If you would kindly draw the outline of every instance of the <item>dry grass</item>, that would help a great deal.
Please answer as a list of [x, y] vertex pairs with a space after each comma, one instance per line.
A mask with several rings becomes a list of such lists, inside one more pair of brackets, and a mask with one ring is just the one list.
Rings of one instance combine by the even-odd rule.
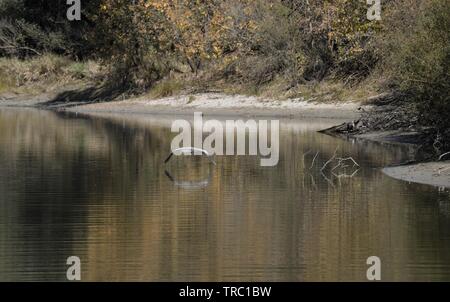
[[174, 79], [164, 79], [154, 85], [150, 90], [148, 94], [152, 97], [155, 98], [160, 98], [172, 96], [181, 92], [183, 89], [185, 85], [180, 80]]
[[[369, 79], [357, 85], [351, 86], [337, 80], [310, 81], [291, 87], [287, 78], [282, 75], [276, 76], [273, 80], [258, 86], [253, 83], [238, 83], [214, 77], [214, 72], [206, 71], [202, 74], [197, 76], [184, 74], [176, 74], [161, 80], [151, 87], [146, 94], [152, 98], [162, 98], [184, 93], [188, 94], [209, 91], [219, 91], [230, 94], [254, 95], [277, 99], [302, 98], [319, 102], [335, 102], [364, 101], [370, 96], [377, 94], [373, 81]], [[102, 76], [102, 72], [98, 64], [92, 61], [82, 62], [76, 62], [64, 57], [53, 55], [45, 55], [27, 60], [21, 60], [13, 58], [0, 58], [0, 93], [11, 92], [32, 94], [50, 91], [68, 86], [88, 83], [95, 84]]]
[[75, 62], [67, 58], [49, 54], [25, 60], [21, 60], [16, 58], [0, 58], [0, 92], [37, 92], [48, 91], [54, 88], [86, 81], [93, 81], [99, 76], [100, 72], [99, 65], [92, 61], [82, 62]]

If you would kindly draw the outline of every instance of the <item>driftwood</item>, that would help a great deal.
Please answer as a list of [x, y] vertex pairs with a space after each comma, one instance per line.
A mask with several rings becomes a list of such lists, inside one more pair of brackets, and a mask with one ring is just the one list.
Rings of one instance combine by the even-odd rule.
[[357, 108], [361, 114], [359, 119], [341, 124], [321, 131], [319, 132], [333, 135], [353, 135], [376, 131], [384, 131], [404, 129], [410, 131], [420, 128], [419, 117], [418, 111], [415, 105], [411, 102], [407, 101], [404, 95], [397, 93], [385, 93], [368, 98], [367, 103], [370, 107], [363, 107]]
[[339, 125], [335, 126], [322, 130], [318, 131], [321, 133], [332, 134], [349, 134], [354, 133], [359, 131], [362, 127], [361, 119], [360, 119], [350, 122], [346, 122]]

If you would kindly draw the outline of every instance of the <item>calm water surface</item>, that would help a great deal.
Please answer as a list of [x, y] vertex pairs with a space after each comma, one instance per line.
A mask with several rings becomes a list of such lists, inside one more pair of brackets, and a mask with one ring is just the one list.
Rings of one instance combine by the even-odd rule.
[[[171, 140], [175, 135], [170, 132], [171, 119], [142, 116], [88, 116], [32, 110], [0, 109], [0, 280], [66, 280], [66, 258], [73, 255], [80, 257], [82, 264], [82, 280], [121, 281], [355, 281], [366, 280], [366, 259], [374, 254], [382, 259], [382, 280], [450, 280], [450, 193], [425, 185], [410, 184], [389, 178], [380, 172], [379, 167], [411, 158], [414, 152], [410, 148], [336, 139], [315, 131], [338, 122], [322, 120], [281, 120], [280, 161], [276, 167], [260, 167], [258, 156], [216, 156], [217, 166], [212, 166], [202, 158], [177, 158], [167, 166], [162, 163], [169, 153]], [[337, 177], [328, 170], [321, 174], [320, 168], [333, 154], [337, 147], [339, 156], [352, 156], [362, 167], [351, 177]], [[349, 166], [344, 173], [354, 173]]]

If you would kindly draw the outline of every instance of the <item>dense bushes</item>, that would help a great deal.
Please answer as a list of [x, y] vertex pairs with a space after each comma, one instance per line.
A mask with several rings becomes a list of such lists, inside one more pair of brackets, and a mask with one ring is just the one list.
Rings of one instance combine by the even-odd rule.
[[396, 2], [397, 8], [389, 17], [389, 28], [380, 39], [381, 48], [385, 56], [383, 61], [382, 70], [388, 78], [388, 83], [393, 88], [401, 91], [407, 95], [407, 101], [416, 103], [422, 115], [420, 119], [421, 123], [434, 125], [439, 129], [445, 129], [450, 127], [450, 101], [449, 97], [450, 85], [450, 75], [449, 71], [450, 55], [450, 2], [446, 0], [432, 0], [426, 1], [409, 0]]
[[[449, 105], [449, 41], [450, 3], [446, 0], [391, 0], [383, 2], [382, 21], [368, 21], [366, 15], [368, 6], [365, 1], [353, 0], [201, 0], [103, 0], [83, 1], [82, 22], [68, 22], [65, 16], [67, 5], [60, 0], [3, 0], [0, 4], [0, 56], [33, 57], [49, 52], [69, 56], [73, 59], [95, 59], [109, 70], [107, 78], [109, 83], [127, 90], [145, 91], [151, 88], [162, 79], [181, 73], [184, 78], [202, 78], [198, 83], [210, 83], [214, 81], [246, 85], [256, 90], [275, 81], [284, 82], [286, 90], [332, 78], [352, 86], [370, 77], [385, 85], [381, 88], [399, 91], [408, 96], [407, 101], [415, 103], [422, 114], [419, 120], [442, 129], [448, 127]], [[170, 79], [174, 84], [184, 80]]]
[[186, 70], [183, 66], [196, 75], [205, 70], [215, 70], [215, 76], [222, 76], [226, 79], [261, 86], [280, 76], [285, 77], [290, 86], [306, 81], [321, 80], [332, 74], [358, 81], [367, 76], [377, 60], [372, 49], [368, 45], [379, 27], [377, 23], [366, 20], [366, 4], [356, 0], [320, 0], [316, 1], [300, 0], [214, 0], [206, 1], [188, 0], [184, 1], [174, 0], [96, 0], [83, 3], [82, 22], [68, 22], [64, 15], [67, 6], [56, 0], [5, 0], [0, 7], [0, 16], [7, 16], [0, 23], [0, 39], [5, 36], [4, 47], [0, 54], [33, 55], [49, 51], [54, 53], [67, 54], [77, 57], [95, 57], [110, 66], [112, 82], [125, 86], [147, 88], [168, 74], [170, 70]]
[[71, 22], [66, 19], [66, 11], [68, 7], [65, 1], [57, 0], [0, 0], [0, 56], [11, 55], [22, 57], [32, 56], [38, 53], [52, 52], [57, 54], [66, 55], [78, 59], [89, 57], [98, 49], [97, 41], [93, 38], [93, 33], [97, 30], [96, 25], [92, 20], [92, 16], [96, 14], [99, 6], [100, 0], [81, 1], [83, 9], [83, 17], [81, 21], [77, 22]]

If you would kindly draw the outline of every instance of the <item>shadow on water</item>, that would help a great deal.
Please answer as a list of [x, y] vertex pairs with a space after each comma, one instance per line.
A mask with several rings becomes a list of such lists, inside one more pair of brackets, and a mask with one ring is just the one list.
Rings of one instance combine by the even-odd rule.
[[[360, 141], [347, 141], [319, 134], [315, 131], [330, 125], [330, 121], [281, 121], [279, 165], [272, 167], [261, 167], [258, 156], [218, 156], [214, 167], [199, 159], [179, 158], [168, 167], [163, 162], [169, 152], [171, 140], [176, 134], [170, 132], [170, 120], [163, 121], [151, 116], [93, 116], [26, 109], [0, 109], [0, 280], [65, 280], [66, 258], [75, 254], [82, 260], [82, 280], [209, 281], [250, 281], [254, 280], [279, 281], [365, 280], [368, 256], [376, 255], [382, 259], [382, 280], [450, 280], [450, 200], [448, 191], [443, 192], [428, 186], [410, 184], [389, 178], [379, 171], [380, 167], [395, 162], [401, 162], [414, 156], [412, 148]], [[329, 168], [321, 169], [337, 150], [339, 157], [353, 157], [360, 167], [353, 177], [336, 177]], [[208, 182], [194, 188], [190, 185], [204, 181]]]

